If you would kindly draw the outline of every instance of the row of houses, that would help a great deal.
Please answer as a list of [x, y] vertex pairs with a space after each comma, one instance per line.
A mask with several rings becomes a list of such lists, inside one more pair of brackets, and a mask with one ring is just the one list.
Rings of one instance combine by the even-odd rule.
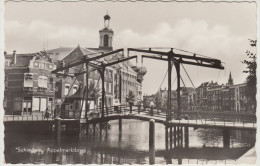
[[[229, 78], [227, 84], [223, 84], [221, 85], [216, 82], [210, 81], [212, 82], [205, 82], [201, 83], [201, 85], [196, 88], [188, 87], [180, 87], [181, 101], [181, 110], [184, 111], [231, 111], [236, 112], [255, 111], [255, 108], [252, 108], [252, 105], [247, 97], [246, 92], [247, 94], [247, 88], [246, 83], [238, 84], [234, 85], [231, 73], [230, 72]], [[167, 104], [168, 90], [164, 89], [164, 90], [160, 89], [156, 94], [148, 96], [144, 96], [144, 100], [149, 101], [153, 100], [159, 109], [167, 109]], [[172, 109], [175, 110], [177, 109], [177, 93], [174, 89], [171, 92], [171, 97]]]
[[[112, 44], [114, 32], [109, 26], [110, 17], [107, 14], [104, 18], [105, 23], [104, 28], [99, 31], [100, 38], [100, 44], [98, 48], [88, 48], [79, 46], [75, 47], [61, 47], [37, 53], [24, 54], [20, 54], [15, 51], [9, 55], [6, 51], [4, 54], [5, 58], [5, 81], [4, 104], [4, 109], [6, 114], [24, 114], [31, 113], [36, 114], [44, 112], [48, 107], [52, 112], [56, 107], [67, 103], [66, 109], [75, 110], [77, 106], [74, 101], [66, 100], [67, 98], [76, 99], [77, 97], [84, 98], [84, 91], [87, 80], [90, 86], [92, 83], [95, 90], [100, 94], [101, 92], [101, 77], [98, 71], [91, 68], [88, 70], [90, 71], [88, 81], [85, 73], [77, 76], [67, 76], [71, 73], [79, 73], [86, 70], [85, 64], [79, 65], [57, 74], [53, 74], [52, 71], [56, 69], [76, 62], [83, 58], [93, 57], [113, 50]], [[129, 62], [125, 62], [106, 67], [105, 74], [105, 106], [113, 106], [115, 103], [126, 104], [126, 98], [131, 90], [135, 95], [136, 101], [142, 100], [142, 82], [143, 78], [146, 73], [146, 68], [135, 66]], [[101, 105], [101, 94], [95, 99], [89, 103], [90, 109], [99, 108]], [[110, 62], [123, 57], [122, 53], [118, 53], [98, 60], [103, 61]], [[85, 108], [83, 101], [82, 106], [83, 112]]]

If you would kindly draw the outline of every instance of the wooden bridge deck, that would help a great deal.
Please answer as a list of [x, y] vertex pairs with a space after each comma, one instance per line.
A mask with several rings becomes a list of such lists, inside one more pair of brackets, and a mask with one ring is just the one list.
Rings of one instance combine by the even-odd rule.
[[[256, 130], [257, 123], [236, 122], [233, 122], [221, 121], [194, 119], [196, 120], [183, 120], [185, 119], [179, 120], [174, 120], [166, 121], [166, 120], [165, 116], [160, 116], [156, 115], [152, 116], [142, 112], [143, 113], [137, 113], [135, 112], [131, 114], [116, 114], [118, 113], [111, 114], [102, 118], [100, 117], [93, 118], [88, 120], [87, 123], [91, 124], [96, 123], [107, 122], [112, 120], [123, 119], [135, 119], [139, 120], [148, 121], [151, 119], [154, 119], [156, 123], [160, 123], [169, 126], [167, 127], [176, 126], [184, 126], [198, 128], [208, 128], [223, 129], [244, 130]], [[82, 123], [86, 123], [85, 119], [80, 122]]]
[[[149, 121], [150, 119], [154, 119], [156, 123], [160, 123], [165, 125], [169, 127], [174, 126], [184, 126], [198, 128], [210, 128], [223, 129], [244, 130], [256, 130], [256, 128], [257, 124], [253, 122], [252, 123], [240, 122], [234, 122], [211, 120], [202, 119], [187, 120], [181, 119], [183, 120], [174, 120], [166, 121], [166, 115], [161, 113], [159, 114], [155, 114], [152, 116], [147, 112], [143, 111], [139, 113], [135, 110], [131, 111], [134, 112], [130, 114], [129, 110], [127, 110], [122, 113], [116, 113], [114, 110], [104, 117], [100, 117], [100, 115], [92, 116], [87, 120], [85, 119], [80, 119], [80, 123], [85, 123], [92, 124], [106, 122], [113, 120], [124, 119], [135, 119], [145, 121]], [[55, 121], [54, 120], [53, 118], [44, 119], [43, 117], [32, 116], [28, 116], [10, 115], [11, 116], [6, 115], [4, 118], [4, 122], [13, 122], [24, 121], [22, 122], [28, 121], [32, 122], [34, 121], [47, 122], [51, 123]], [[74, 121], [79, 121], [79, 119], [61, 119], [62, 123], [64, 123]]]

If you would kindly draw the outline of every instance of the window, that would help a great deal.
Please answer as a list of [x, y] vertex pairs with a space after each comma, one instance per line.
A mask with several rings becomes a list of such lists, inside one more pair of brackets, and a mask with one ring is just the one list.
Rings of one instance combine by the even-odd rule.
[[73, 94], [77, 92], [78, 88], [78, 86], [73, 86]]
[[5, 79], [5, 89], [8, 89], [8, 76], [6, 74]]
[[105, 81], [104, 85], [105, 93], [107, 89], [107, 83]]
[[39, 63], [39, 67], [42, 69], [46, 68], [45, 67], [45, 63]]
[[51, 64], [48, 65], [49, 69], [53, 69], [53, 65]]
[[43, 88], [47, 88], [47, 77], [45, 76], [39, 76], [38, 81], [38, 87]]
[[34, 62], [34, 67], [39, 67], [39, 63], [38, 62]]
[[24, 87], [33, 87], [33, 74], [31, 73], [24, 73]]
[[70, 86], [69, 85], [65, 85], [65, 88], [64, 95], [68, 95]]
[[108, 47], [108, 42], [109, 38], [107, 34], [105, 34], [104, 37], [104, 47]]
[[112, 87], [110, 82], [108, 87], [109, 93], [112, 93]]
[[22, 99], [20, 97], [16, 97], [15, 99], [14, 97], [14, 111], [21, 111], [22, 109]]
[[107, 77], [107, 70], [105, 70], [104, 77]]
[[31, 112], [32, 111], [31, 108], [31, 101], [24, 101], [23, 104], [23, 112]]
[[53, 91], [54, 89], [53, 83], [50, 83], [49, 86], [49, 91]]
[[112, 71], [109, 71], [109, 78], [112, 78]]
[[5, 61], [5, 65], [6, 67], [10, 66], [10, 61], [8, 60]]

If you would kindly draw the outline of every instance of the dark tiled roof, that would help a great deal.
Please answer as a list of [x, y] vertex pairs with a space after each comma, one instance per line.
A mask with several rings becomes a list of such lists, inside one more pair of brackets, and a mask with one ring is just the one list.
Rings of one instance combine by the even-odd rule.
[[11, 53], [10, 55], [6, 55], [5, 57], [6, 59], [10, 59], [11, 61], [11, 65], [14, 66], [19, 67], [23, 67], [28, 66], [30, 61], [34, 56], [34, 54], [16, 54], [16, 64], [12, 65], [13, 61], [13, 56]]

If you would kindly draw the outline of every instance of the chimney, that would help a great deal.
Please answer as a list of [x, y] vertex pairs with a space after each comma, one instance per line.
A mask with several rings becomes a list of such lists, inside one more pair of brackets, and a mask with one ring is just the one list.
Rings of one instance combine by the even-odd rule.
[[16, 64], [16, 50], [14, 50], [13, 53], [13, 64]]

